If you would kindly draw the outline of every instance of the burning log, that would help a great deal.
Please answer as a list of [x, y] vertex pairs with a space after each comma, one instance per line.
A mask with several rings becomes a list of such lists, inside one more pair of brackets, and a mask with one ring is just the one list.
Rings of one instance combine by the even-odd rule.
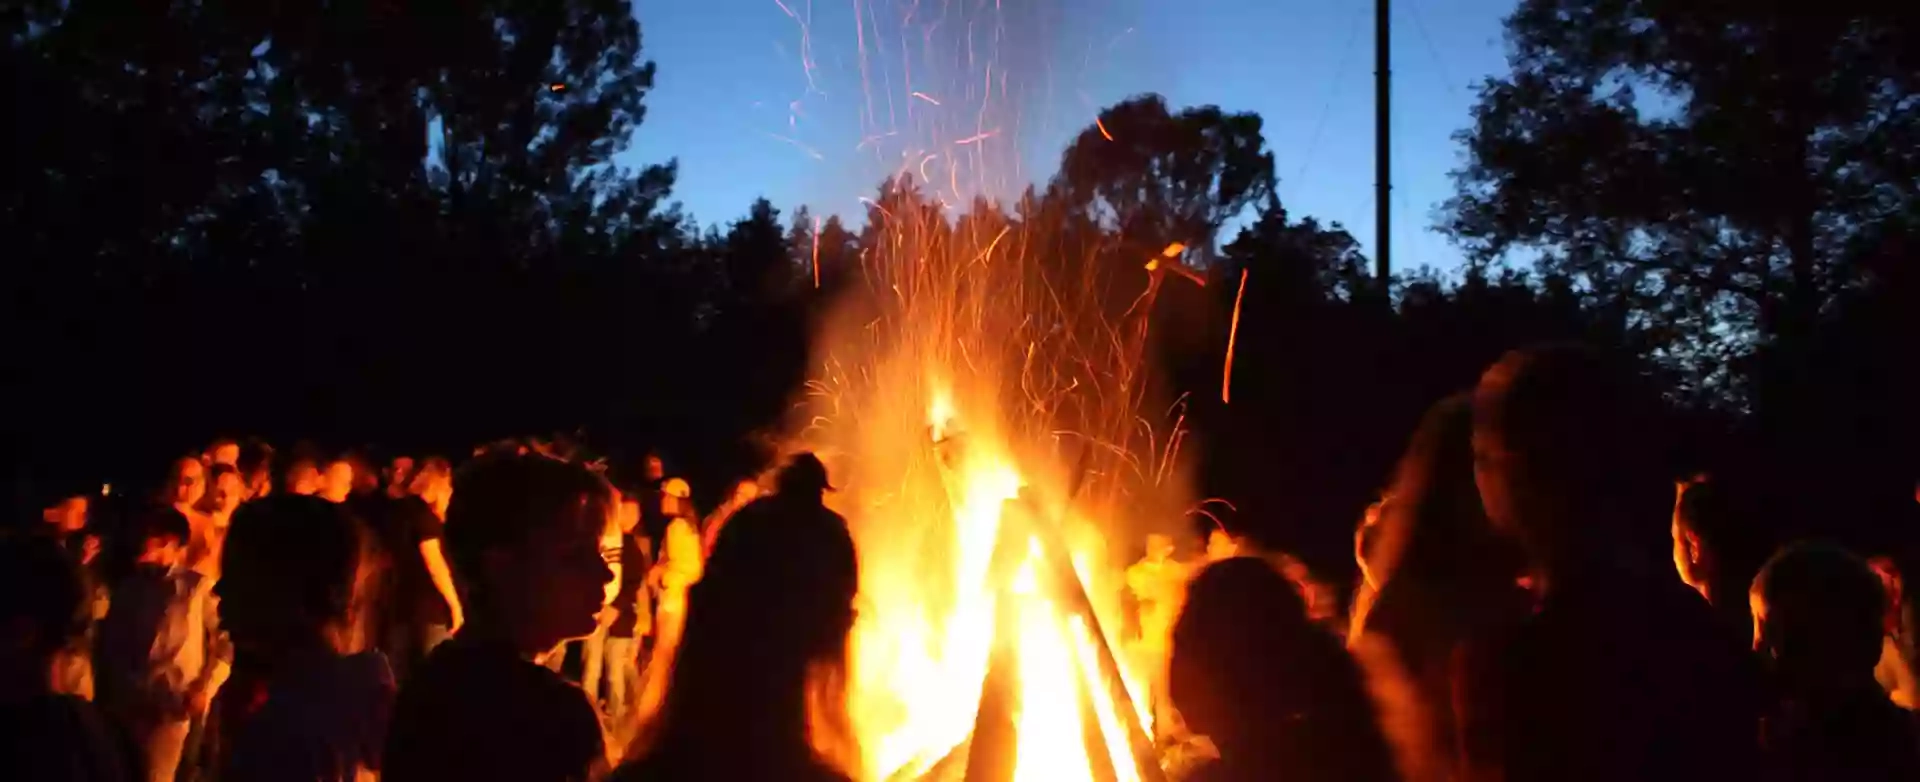
[[1025, 496], [1009, 504], [1023, 508], [1024, 512], [1016, 511], [1005, 518], [1025, 518], [1048, 570], [1053, 576], [1057, 595], [1067, 600], [1068, 611], [1081, 617], [1092, 637], [1099, 667], [1099, 679], [1107, 685], [1107, 696], [1116, 706], [1116, 714], [1124, 731], [1142, 782], [1164, 782], [1157, 751], [1151, 738], [1140, 723], [1131, 694], [1127, 689], [1119, 667], [1090, 598], [1073, 567], [1068, 548], [1057, 523], [1046, 523], [1031, 498]]
[[1019, 708], [1019, 657], [1012, 642], [1018, 635], [1017, 605], [1012, 594], [1016, 574], [1027, 553], [1024, 525], [1009, 523], [1004, 515], [988, 570], [989, 582], [995, 595], [995, 625], [987, 673], [983, 682], [967, 756], [965, 782], [1005, 782], [1013, 778], [1019, 753], [1016, 714]]
[[1020, 662], [1012, 642], [1018, 633], [1013, 585], [1016, 573], [1024, 562], [1036, 567], [1037, 580], [1061, 603], [1067, 614], [1081, 618], [1096, 653], [1098, 680], [1106, 685], [1104, 693], [1093, 690], [1081, 676], [1074, 689], [1082, 721], [1082, 738], [1093, 779], [1108, 782], [1120, 779], [1109, 753], [1096, 699], [1107, 698], [1126, 738], [1137, 777], [1144, 782], [1165, 782], [1158, 754], [1142, 725], [1090, 599], [1075, 572], [1056, 524], [1044, 523], [1035, 502], [1026, 495], [1006, 503], [989, 573], [996, 598], [995, 634], [987, 675], [984, 679], [973, 730], [965, 749], [965, 782], [1004, 782], [1013, 778], [1020, 750], [1016, 716], [1020, 709]]

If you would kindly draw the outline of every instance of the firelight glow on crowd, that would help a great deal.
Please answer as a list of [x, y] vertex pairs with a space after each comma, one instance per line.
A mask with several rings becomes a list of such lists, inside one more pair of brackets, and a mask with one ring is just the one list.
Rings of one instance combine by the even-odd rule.
[[[1651, 407], [1628, 376], [1581, 347], [1514, 351], [1487, 370], [1476, 388], [1438, 402], [1415, 432], [1382, 497], [1355, 526], [1361, 582], [1349, 597], [1281, 552], [1264, 552], [1211, 521], [1205, 539], [1150, 533], [1142, 557], [1111, 582], [1093, 574], [1060, 518], [1060, 503], [1019, 489], [986, 495], [995, 506], [983, 531], [966, 529], [975, 497], [949, 500], [960, 534], [985, 534], [979, 591], [990, 598], [966, 638], [941, 641], [978, 647], [955, 715], [921, 715], [915, 736], [938, 754], [891, 761], [873, 742], [900, 742], [903, 729], [875, 730], [859, 694], [873, 595], [847, 501], [814, 454], [793, 453], [765, 475], [739, 481], [704, 513], [656, 454], [630, 466], [590, 458], [576, 443], [527, 439], [482, 446], [463, 465], [433, 455], [278, 455], [261, 441], [220, 441], [180, 458], [147, 505], [113, 525], [90, 513], [97, 491], [53, 491], [37, 526], [0, 541], [9, 779], [1918, 779], [1912, 611], [1893, 555], [1868, 559], [1828, 543], [1794, 543], [1770, 554], [1749, 580], [1725, 553], [1726, 501], [1712, 477], [1673, 482], [1649, 473], [1631, 457]], [[949, 430], [923, 444], [951, 486], [982, 450]]]

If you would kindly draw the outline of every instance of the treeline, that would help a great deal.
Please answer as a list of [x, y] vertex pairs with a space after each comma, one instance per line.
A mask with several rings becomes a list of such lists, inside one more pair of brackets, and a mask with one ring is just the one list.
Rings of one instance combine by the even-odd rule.
[[[1017, 254], [1051, 285], [1077, 288], [1088, 319], [1124, 330], [1150, 284], [1149, 351], [1166, 405], [1183, 398], [1204, 495], [1234, 498], [1240, 524], [1279, 542], [1336, 552], [1426, 404], [1466, 385], [1505, 348], [1545, 339], [1582, 339], [1634, 356], [1670, 395], [1681, 422], [1647, 453], [1682, 470], [1743, 458], [1852, 495], [1881, 497], [1918, 475], [1915, 365], [1914, 154], [1919, 149], [1912, 61], [1889, 43], [1908, 21], [1860, 8], [1856, 24], [1790, 50], [1880, 53], [1851, 103], [1827, 94], [1799, 128], [1812, 181], [1789, 193], [1766, 183], [1724, 184], [1730, 172], [1785, 171], [1787, 130], [1754, 135], [1769, 96], [1734, 98], [1759, 65], [1685, 36], [1635, 46], [1602, 36], [1604, 30], [1711, 30], [1723, 20], [1687, 5], [1524, 2], [1508, 26], [1529, 58], [1484, 87], [1448, 227], [1476, 260], [1453, 277], [1419, 269], [1382, 287], [1343, 228], [1287, 214], [1256, 115], [1174, 108], [1149, 95], [1111, 107], [1067, 148], [1052, 179], [1005, 203], [952, 204], [907, 178], [883, 182], [864, 215], [820, 218], [760, 201], [726, 226], [699, 226], [672, 201], [676, 162], [629, 170], [613, 163], [639, 127], [653, 76], [629, 2], [496, 0], [462, 5], [458, 14], [411, 4], [29, 2], [0, 17], [13, 143], [4, 146], [7, 378], [15, 462], [125, 472], [220, 433], [442, 450], [510, 433], [585, 430], [607, 450], [662, 445], [698, 477], [749, 469], [814, 371], [808, 338], [837, 303], [875, 288], [874, 260], [899, 254], [901, 216], [913, 215], [913, 245], [939, 252]], [[1677, 120], [1643, 117], [1618, 95], [1600, 95], [1592, 41], [1632, 49], [1647, 80], [1683, 95]], [[1230, 405], [1219, 400], [1227, 337], [1242, 270], [1246, 272]], [[1174, 242], [1200, 282], [1142, 266]], [[1609, 24], [1560, 29], [1546, 22], [1590, 4]], [[1814, 57], [1787, 75], [1832, 89]], [[1816, 35], [1803, 24], [1773, 21], [1774, 38]], [[1851, 148], [1829, 143], [1843, 126], [1860, 130]]]

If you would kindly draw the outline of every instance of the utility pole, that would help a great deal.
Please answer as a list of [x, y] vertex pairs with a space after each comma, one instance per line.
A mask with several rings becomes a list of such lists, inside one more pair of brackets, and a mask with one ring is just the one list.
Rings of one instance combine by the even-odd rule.
[[1389, 285], [1391, 266], [1391, 216], [1390, 125], [1390, 0], [1375, 0], [1375, 106], [1376, 112], [1375, 155], [1376, 177], [1376, 224], [1375, 239], [1376, 279], [1384, 295]]

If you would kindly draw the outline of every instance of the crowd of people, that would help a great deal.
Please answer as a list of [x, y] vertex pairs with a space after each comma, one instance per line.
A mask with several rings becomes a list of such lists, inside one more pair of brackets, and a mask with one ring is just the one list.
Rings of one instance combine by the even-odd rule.
[[[795, 455], [763, 484], [741, 480], [703, 517], [688, 486], [652, 455], [628, 472], [533, 441], [493, 444], [459, 467], [440, 457], [276, 457], [260, 443], [224, 441], [176, 462], [153, 506], [108, 526], [89, 510], [99, 490], [45, 495], [35, 529], [0, 536], [0, 778], [26, 780], [843, 780], [862, 773], [846, 705], [848, 639], [856, 618], [859, 559], [845, 519], [826, 507], [827, 468], [810, 454]], [[1920, 780], [1920, 730], [1913, 715], [1916, 611], [1900, 580], [1913, 550], [1854, 553], [1830, 542], [1796, 542], [1755, 556], [1713, 477], [1670, 480], [1636, 452], [1655, 405], [1629, 374], [1574, 346], [1509, 353], [1468, 390], [1432, 408], [1354, 541], [1362, 581], [1346, 601], [1289, 557], [1265, 556], [1219, 529], [1196, 566], [1177, 561], [1175, 540], [1156, 536], [1128, 575], [1145, 664], [1162, 670], [1150, 693], [1157, 728], [1206, 737], [1212, 761], [1183, 775], [1205, 780]]]

